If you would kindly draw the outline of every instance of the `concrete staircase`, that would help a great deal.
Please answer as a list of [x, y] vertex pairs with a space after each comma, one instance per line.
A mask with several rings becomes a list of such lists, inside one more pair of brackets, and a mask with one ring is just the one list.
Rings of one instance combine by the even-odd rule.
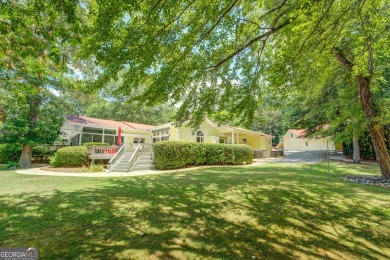
[[112, 172], [127, 172], [128, 170], [129, 165], [129, 161], [130, 159], [133, 154], [133, 152], [125, 152], [121, 158], [118, 161], [111, 169]]
[[[150, 153], [149, 155], [141, 155], [138, 161], [134, 167], [133, 167], [132, 171], [151, 170], [155, 169], [154, 162], [151, 158], [151, 157]], [[121, 158], [118, 161], [111, 169], [112, 172], [127, 172], [129, 167], [129, 161], [131, 157], [133, 154], [133, 152], [125, 152]]]
[[147, 154], [149, 155], [141, 155], [137, 163], [132, 170], [133, 171], [150, 170], [156, 169], [155, 168], [154, 162], [151, 158], [151, 154]]

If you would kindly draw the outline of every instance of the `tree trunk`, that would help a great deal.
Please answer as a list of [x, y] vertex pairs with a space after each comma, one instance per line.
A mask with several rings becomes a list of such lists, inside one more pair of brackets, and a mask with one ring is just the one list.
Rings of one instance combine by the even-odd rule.
[[357, 76], [359, 91], [360, 102], [365, 115], [368, 121], [368, 125], [369, 129], [372, 139], [374, 147], [377, 162], [379, 163], [382, 175], [385, 179], [390, 179], [390, 158], [384, 136], [384, 131], [382, 127], [377, 120], [378, 112], [372, 95], [370, 91], [370, 81], [367, 77], [361, 76]]
[[[35, 129], [37, 124], [38, 118], [38, 113], [39, 107], [41, 103], [41, 98], [40, 96], [41, 88], [37, 87], [38, 94], [33, 95], [30, 97], [29, 108], [29, 112], [27, 116], [27, 119], [29, 123], [29, 131], [27, 135], [27, 140], [31, 142], [36, 140], [36, 136]], [[21, 156], [19, 162], [19, 166], [22, 168], [30, 168], [32, 165], [31, 161], [32, 157], [32, 155], [33, 145], [24, 143], [26, 144], [23, 144], [23, 148]]]
[[32, 157], [33, 146], [26, 144], [24, 144], [23, 147], [22, 153], [19, 162], [19, 166], [22, 168], [30, 168], [32, 165], [31, 161]]
[[[368, 77], [361, 74], [356, 77], [358, 85], [358, 89], [361, 106], [367, 120], [370, 133], [372, 139], [375, 152], [376, 159], [379, 164], [381, 172], [383, 178], [390, 179], [390, 157], [385, 140], [383, 127], [378, 120], [379, 112], [375, 101], [370, 89], [370, 85], [371, 79], [373, 72], [373, 53], [371, 43], [372, 45], [371, 39], [368, 38], [367, 44], [366, 48], [369, 54], [369, 57], [367, 63], [367, 68], [369, 73]], [[347, 59], [340, 48], [334, 47], [333, 50], [336, 57], [340, 64], [347, 69], [352, 73], [353, 72], [354, 64]]]
[[356, 163], [361, 163], [360, 153], [359, 140], [357, 132], [354, 129], [353, 134], [353, 162]]
[[390, 151], [390, 125], [386, 125], [387, 137], [388, 150]]

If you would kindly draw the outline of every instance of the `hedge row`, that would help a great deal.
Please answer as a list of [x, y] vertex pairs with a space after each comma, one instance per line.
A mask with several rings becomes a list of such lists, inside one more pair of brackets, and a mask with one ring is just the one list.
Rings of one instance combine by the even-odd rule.
[[154, 144], [154, 156], [156, 169], [174, 169], [194, 165], [209, 165], [236, 164], [252, 163], [254, 153], [252, 148], [248, 145], [240, 145], [218, 144], [186, 142], [173, 141], [164, 141]]
[[109, 146], [111, 145], [107, 143], [95, 142], [85, 142], [87, 143], [83, 143], [82, 145], [87, 147], [98, 146]]
[[55, 167], [60, 166], [80, 166], [84, 165], [87, 161], [87, 148], [84, 146], [72, 146], [68, 147], [64, 147], [59, 149], [51, 160], [50, 164]]

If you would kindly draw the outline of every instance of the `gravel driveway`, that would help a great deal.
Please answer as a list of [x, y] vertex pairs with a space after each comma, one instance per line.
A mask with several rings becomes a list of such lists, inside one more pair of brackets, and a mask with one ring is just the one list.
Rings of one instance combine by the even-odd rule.
[[[276, 162], [283, 163], [304, 163], [311, 164], [318, 163], [326, 159], [327, 157], [327, 151], [285, 151], [285, 156], [283, 157], [279, 160]], [[329, 155], [331, 159], [335, 159], [337, 157], [342, 157], [342, 152], [329, 151]]]

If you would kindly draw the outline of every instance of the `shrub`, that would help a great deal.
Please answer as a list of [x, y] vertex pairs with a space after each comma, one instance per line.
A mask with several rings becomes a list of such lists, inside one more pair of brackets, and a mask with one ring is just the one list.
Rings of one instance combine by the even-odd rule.
[[10, 144], [0, 144], [0, 163], [4, 164], [8, 162], [9, 161], [18, 161], [20, 157], [22, 152], [22, 148], [20, 145]]
[[47, 156], [51, 156], [55, 155], [56, 151], [54, 150], [50, 150], [47, 152]]
[[35, 156], [42, 157], [40, 156], [45, 156], [49, 155], [49, 150], [47, 148], [39, 146], [35, 147], [33, 149], [32, 155]]
[[87, 148], [84, 146], [71, 146], [69, 147], [65, 147], [61, 148], [56, 152], [55, 156], [51, 158], [50, 163], [51, 165], [55, 167], [60, 166], [81, 166], [86, 163], [87, 159]]
[[88, 142], [81, 144], [86, 147], [99, 146], [109, 146], [111, 145], [107, 143], [93, 142]]
[[6, 168], [9, 169], [14, 169], [18, 167], [18, 162], [14, 161], [9, 161], [8, 163], [7, 161], [7, 165]]
[[102, 164], [94, 164], [96, 165], [92, 165], [88, 167], [83, 166], [82, 170], [80, 171], [83, 172], [105, 172], [105, 170], [106, 170], [104, 165]]
[[163, 141], [154, 145], [154, 155], [156, 168], [161, 169], [174, 169], [194, 165], [207, 165], [236, 164], [252, 163], [253, 159], [253, 151], [252, 147], [245, 145], [214, 144], [210, 144], [189, 142], [167, 141]]

